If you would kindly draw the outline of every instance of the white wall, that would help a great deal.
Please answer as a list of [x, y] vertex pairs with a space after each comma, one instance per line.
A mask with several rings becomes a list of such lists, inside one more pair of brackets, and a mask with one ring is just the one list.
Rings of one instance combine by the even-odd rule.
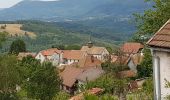
[[[161, 88], [161, 98], [164, 98], [165, 96], [170, 95], [170, 88], [167, 88], [165, 86], [166, 85], [165, 79], [167, 79], [168, 81], [170, 81], [170, 52], [168, 53], [169, 52], [157, 51], [155, 53], [156, 56], [158, 56], [160, 60], [160, 88]], [[155, 82], [157, 80], [158, 77], [156, 77], [159, 73], [154, 73], [157, 74], [155, 75]], [[155, 69], [156, 71], [157, 72], [157, 70], [159, 70], [159, 69]], [[154, 67], [156, 67], [156, 65]]]
[[38, 53], [36, 57], [35, 58], [35, 59], [40, 60], [41, 64], [42, 63], [45, 61], [45, 57], [40, 53]]
[[131, 70], [135, 72], [136, 74], [137, 72], [137, 68], [135, 67], [137, 67], [133, 62], [131, 59], [128, 64], [128, 66], [130, 69]]
[[79, 62], [79, 60], [67, 59], [67, 64], [71, 64], [75, 62]]

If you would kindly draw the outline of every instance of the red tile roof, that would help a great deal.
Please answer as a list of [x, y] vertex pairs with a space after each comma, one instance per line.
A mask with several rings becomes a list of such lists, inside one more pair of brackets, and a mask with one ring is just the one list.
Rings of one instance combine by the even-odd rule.
[[22, 60], [24, 57], [31, 56], [34, 58], [36, 55], [36, 53], [26, 52], [20, 52], [17, 57], [19, 60]]
[[166, 48], [170, 48], [170, 20], [168, 20], [155, 34], [147, 43], [149, 46], [156, 47]]
[[113, 54], [112, 56], [111, 54], [111, 62], [116, 64], [127, 65], [130, 59], [130, 56], [128, 55], [122, 55], [118, 56]]
[[[93, 88], [89, 90], [87, 90], [87, 93], [94, 95], [97, 95], [103, 92], [104, 90], [100, 88]], [[86, 92], [84, 92], [79, 94], [75, 96], [74, 96], [70, 99], [68, 100], [83, 100], [84, 94]]]
[[[83, 51], [85, 51], [89, 54], [96, 55], [104, 53], [103, 52], [103, 51], [107, 51], [108, 50], [104, 47], [100, 47], [94, 46], [90, 48], [88, 46], [84, 46], [80, 49]], [[109, 54], [109, 53], [108, 52], [108, 54]]]
[[78, 62], [78, 66], [81, 68], [85, 68], [94, 67], [100, 67], [102, 63], [102, 62], [95, 57], [91, 56], [87, 56], [85, 57]]
[[83, 69], [75, 68], [77, 67], [67, 66], [64, 71], [60, 73], [61, 79], [62, 77], [63, 83], [61, 84], [67, 85], [65, 86], [71, 87], [75, 84], [77, 76], [81, 74], [83, 71]]
[[56, 48], [52, 48], [50, 49], [49, 49], [41, 51], [42, 55], [46, 56], [50, 56], [54, 54], [55, 53], [61, 53], [61, 51]]
[[134, 53], [138, 53], [140, 49], [145, 48], [143, 47], [145, 46], [140, 43], [134, 43], [130, 42], [132, 43], [126, 43], [121, 47], [121, 51], [124, 53], [128, 53], [129, 54]]
[[130, 70], [125, 70], [127, 71], [122, 71], [118, 73], [118, 76], [122, 78], [129, 78], [137, 76], [136, 75], [136, 74], [134, 71]]
[[87, 55], [87, 53], [83, 51], [79, 50], [63, 50], [63, 58], [68, 59], [80, 60], [81, 59], [85, 56]]

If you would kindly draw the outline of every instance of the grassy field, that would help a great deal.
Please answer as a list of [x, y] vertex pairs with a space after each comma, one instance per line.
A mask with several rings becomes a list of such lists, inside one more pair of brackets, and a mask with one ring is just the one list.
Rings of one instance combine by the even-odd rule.
[[0, 32], [4, 32], [4, 31], [8, 33], [9, 33], [10, 36], [25, 36], [26, 35], [32, 38], [35, 38], [36, 36], [36, 34], [32, 32], [25, 31], [20, 29], [22, 26], [22, 24], [0, 24]]

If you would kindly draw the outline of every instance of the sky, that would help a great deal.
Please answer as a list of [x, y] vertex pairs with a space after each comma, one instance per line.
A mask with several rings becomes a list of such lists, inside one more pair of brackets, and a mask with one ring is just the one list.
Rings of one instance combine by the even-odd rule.
[[[21, 1], [23, 0], [0, 0], [0, 8], [8, 8], [16, 4]], [[43, 1], [56, 1], [54, 0], [40, 0]]]

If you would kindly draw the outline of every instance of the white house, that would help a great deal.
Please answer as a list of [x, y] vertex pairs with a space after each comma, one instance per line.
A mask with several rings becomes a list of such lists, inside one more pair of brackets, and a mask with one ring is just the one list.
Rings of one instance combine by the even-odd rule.
[[88, 55], [91, 55], [95, 57], [101, 61], [103, 61], [103, 62], [107, 60], [109, 55], [109, 53], [105, 47], [101, 47], [93, 46], [93, 43], [90, 42], [86, 45], [88, 46], [83, 46], [81, 49], [81, 51], [83, 51], [87, 52]]
[[51, 62], [54, 66], [58, 65], [63, 62], [63, 58], [62, 60], [63, 56], [62, 58], [63, 54], [62, 51], [59, 50], [55, 48], [51, 48], [53, 49], [49, 49], [41, 51], [36, 55], [35, 59], [41, 60], [39, 61], [42, 63], [46, 61], [47, 61]]
[[69, 65], [73, 63], [78, 62], [82, 59], [87, 56], [87, 53], [83, 51], [79, 50], [63, 50], [63, 64], [68, 64]]
[[136, 53], [138, 54], [131, 55], [128, 60], [128, 63], [127, 64], [130, 69], [131, 70], [135, 72], [136, 74], [137, 72], [137, 66], [140, 65], [143, 60], [144, 56], [142, 53]]
[[154, 89], [155, 99], [153, 100], [164, 100], [167, 95], [170, 95], [170, 88], [166, 87], [167, 81], [170, 81], [170, 20], [166, 22], [155, 34], [148, 42], [147, 44], [150, 46], [152, 52], [153, 58], [153, 73], [154, 85]]

